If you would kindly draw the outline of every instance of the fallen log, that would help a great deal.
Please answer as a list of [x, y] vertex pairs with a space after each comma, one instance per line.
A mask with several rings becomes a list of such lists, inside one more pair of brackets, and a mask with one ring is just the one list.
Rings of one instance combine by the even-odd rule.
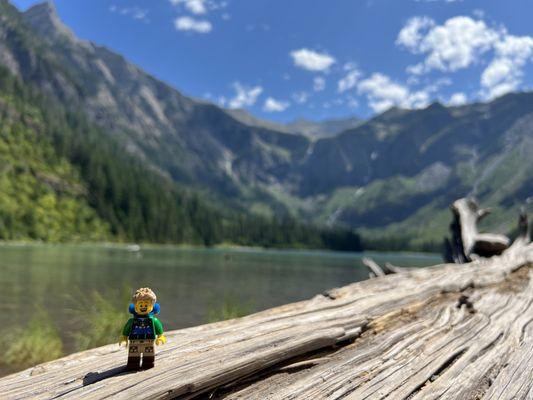
[[116, 398], [182, 399], [203, 398], [234, 399], [351, 399], [374, 398], [409, 399], [532, 399], [533, 393], [533, 246], [523, 241], [498, 257], [477, 260], [467, 265], [446, 264], [389, 275], [336, 289], [307, 301], [286, 305], [234, 320], [170, 332], [167, 345], [160, 347], [154, 369], [133, 373], [125, 371], [126, 351], [115, 344], [71, 355], [0, 379], [0, 397], [8, 399], [91, 399]]
[[481, 209], [474, 199], [467, 198], [463, 198], [454, 202], [451, 207], [454, 217], [454, 219], [450, 227], [452, 237], [451, 240], [446, 240], [445, 260], [448, 262], [454, 262], [459, 264], [471, 261], [477, 258], [482, 257], [488, 258], [495, 255], [499, 255], [509, 247], [510, 243], [510, 239], [505, 235], [490, 233], [479, 233], [477, 223], [490, 214], [490, 209]]

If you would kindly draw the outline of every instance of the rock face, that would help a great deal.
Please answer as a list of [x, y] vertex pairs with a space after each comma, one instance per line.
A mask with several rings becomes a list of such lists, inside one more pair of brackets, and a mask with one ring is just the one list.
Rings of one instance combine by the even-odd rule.
[[31, 7], [23, 16], [25, 20], [34, 30], [40, 37], [47, 38], [53, 41], [62, 40], [67, 40], [79, 45], [83, 45], [83, 41], [77, 39], [72, 31], [65, 25], [61, 21], [58, 16], [54, 5], [50, 2], [44, 2]]
[[453, 199], [467, 195], [477, 196], [482, 203], [510, 212], [501, 219], [509, 220], [508, 216], [533, 195], [533, 136], [530, 128], [533, 124], [533, 93], [509, 94], [490, 103], [448, 108], [436, 103], [422, 110], [392, 109], [366, 122], [352, 120], [327, 122], [320, 127], [304, 122], [281, 126], [267, 123], [188, 98], [173, 88], [149, 75], [119, 55], [105, 48], [77, 38], [58, 18], [53, 7], [46, 3], [35, 6], [21, 14], [5, 0], [0, 0], [0, 63], [25, 81], [35, 85], [60, 102], [83, 109], [90, 119], [122, 143], [124, 148], [150, 167], [178, 182], [211, 192], [215, 196], [247, 208], [253, 205], [265, 206], [275, 213], [290, 212], [309, 219], [357, 227], [386, 229], [390, 235], [405, 233], [427, 237], [434, 230], [430, 223], [422, 232], [420, 221], [428, 222], [436, 209], [444, 209]]

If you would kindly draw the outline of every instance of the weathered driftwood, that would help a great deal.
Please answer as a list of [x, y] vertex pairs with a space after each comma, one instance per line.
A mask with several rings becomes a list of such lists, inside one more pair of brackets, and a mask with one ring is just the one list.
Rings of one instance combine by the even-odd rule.
[[451, 208], [454, 215], [454, 219], [450, 227], [452, 238], [446, 241], [446, 261], [450, 262], [461, 263], [469, 262], [478, 257], [491, 257], [495, 255], [499, 255], [509, 247], [510, 243], [510, 239], [504, 235], [491, 233], [480, 233], [477, 226], [478, 222], [491, 213], [489, 209], [481, 209], [473, 199], [462, 198], [454, 202]]
[[515, 242], [503, 255], [462, 265], [448, 264], [389, 275], [339, 288], [309, 300], [276, 308], [235, 320], [171, 332], [166, 346], [159, 347], [155, 369], [133, 373], [124, 371], [126, 351], [115, 344], [73, 355], [0, 379], [0, 397], [9, 399], [40, 398], [99, 399], [165, 398], [286, 399], [520, 399], [533, 399], [533, 247], [524, 240]]
[[406, 272], [410, 270], [410, 268], [396, 266], [388, 262], [385, 263], [383, 267], [378, 264], [372, 259], [368, 257], [364, 257], [361, 261], [369, 270], [369, 277], [372, 278], [399, 273]]
[[366, 257], [361, 260], [364, 266], [365, 265], [369, 270], [369, 277], [372, 278], [377, 277], [381, 277], [387, 275], [385, 271], [374, 261], [370, 258]]

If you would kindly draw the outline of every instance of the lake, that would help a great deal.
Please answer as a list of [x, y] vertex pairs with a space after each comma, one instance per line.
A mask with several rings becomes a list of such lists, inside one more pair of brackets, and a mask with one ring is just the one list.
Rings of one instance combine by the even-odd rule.
[[[59, 330], [66, 352], [74, 351], [73, 335], [79, 327], [79, 318], [92, 292], [97, 291], [104, 296], [114, 305], [125, 308], [124, 323], [127, 318], [128, 297], [135, 288], [146, 286], [151, 287], [156, 293], [161, 306], [160, 318], [167, 330], [197, 325], [207, 322], [209, 311], [228, 301], [242, 305], [251, 312], [309, 298], [328, 289], [368, 278], [368, 272], [361, 262], [362, 253], [343, 253], [320, 251], [300, 251], [237, 249], [194, 249], [160, 246], [148, 247], [137, 253], [128, 251], [126, 246], [50, 245], [30, 245], [26, 246], [4, 245], [0, 247], [0, 312], [10, 317], [10, 328], [24, 327], [33, 316], [44, 311]], [[380, 263], [388, 261], [401, 266], [427, 266], [441, 262], [439, 255], [404, 253], [366, 253]]]

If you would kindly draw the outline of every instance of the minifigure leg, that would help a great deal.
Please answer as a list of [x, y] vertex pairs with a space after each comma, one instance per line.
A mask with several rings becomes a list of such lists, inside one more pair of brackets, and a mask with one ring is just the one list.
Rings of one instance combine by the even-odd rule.
[[153, 368], [154, 366], [155, 357], [154, 346], [154, 341], [150, 341], [143, 349], [142, 368], [145, 369]]
[[155, 357], [153, 356], [147, 356], [143, 355], [142, 368], [145, 369], [153, 368], [154, 367]]
[[141, 360], [142, 359], [138, 356], [128, 356], [127, 365], [127, 369], [130, 370], [136, 370], [140, 368]]
[[141, 360], [141, 355], [140, 350], [141, 350], [138, 345], [135, 341], [130, 341], [128, 352], [128, 356], [127, 367], [128, 370], [136, 370], [140, 368]]

